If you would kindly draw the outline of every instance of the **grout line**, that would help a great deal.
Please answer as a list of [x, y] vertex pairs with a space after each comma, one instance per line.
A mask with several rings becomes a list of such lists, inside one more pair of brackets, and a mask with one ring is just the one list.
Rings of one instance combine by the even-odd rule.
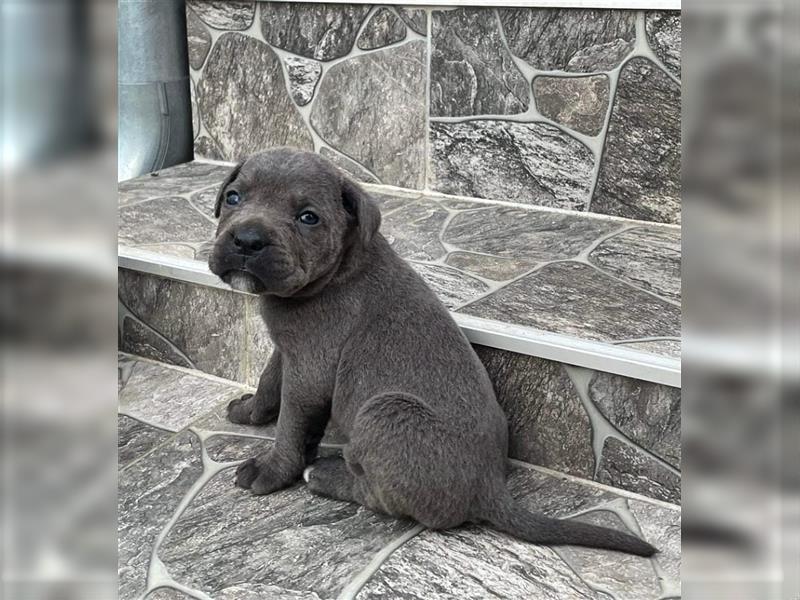
[[427, 528], [419, 524], [389, 543], [375, 555], [368, 565], [351, 580], [338, 596], [336, 600], [354, 600], [356, 596], [367, 583], [370, 579], [390, 557], [394, 552], [407, 542], [426, 530]]

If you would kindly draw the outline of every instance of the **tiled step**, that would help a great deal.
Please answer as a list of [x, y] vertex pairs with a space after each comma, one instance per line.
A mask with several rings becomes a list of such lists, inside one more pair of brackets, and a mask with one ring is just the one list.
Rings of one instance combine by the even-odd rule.
[[[674, 227], [384, 188], [370, 188], [383, 210], [382, 232], [438, 293], [483, 358], [510, 422], [513, 457], [676, 503], [680, 497], [680, 231]], [[213, 206], [216, 189], [229, 166], [194, 162], [120, 184], [120, 334], [122, 350], [254, 385], [272, 348], [267, 333], [257, 313], [257, 298], [230, 290], [208, 271], [204, 258], [215, 229]]]
[[[553, 516], [580, 519], [641, 534], [662, 551], [653, 559], [573, 547], [550, 548], [524, 543], [484, 527], [470, 526], [443, 532], [429, 531], [411, 522], [386, 517], [357, 506], [312, 496], [303, 484], [259, 498], [233, 485], [233, 470], [240, 461], [270, 446], [272, 428], [234, 426], [223, 419], [226, 402], [251, 388], [200, 372], [121, 354], [120, 358], [119, 475], [119, 547], [120, 599], [166, 600], [200, 598], [252, 600], [267, 598], [355, 598], [359, 600], [394, 598], [401, 589], [405, 598], [608, 598], [645, 600], [680, 596], [680, 509], [676, 506], [517, 462], [509, 479], [512, 491], [522, 504]], [[337, 452], [336, 438], [327, 437], [320, 452]]]

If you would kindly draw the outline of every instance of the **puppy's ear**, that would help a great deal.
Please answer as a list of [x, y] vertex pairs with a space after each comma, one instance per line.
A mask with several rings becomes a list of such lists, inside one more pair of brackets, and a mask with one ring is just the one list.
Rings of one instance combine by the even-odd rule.
[[224, 198], [224, 193], [225, 189], [238, 175], [245, 161], [246, 160], [241, 160], [226, 177], [219, 188], [217, 194], [214, 214], [215, 218], [219, 218], [221, 210], [221, 205]]
[[355, 221], [361, 240], [364, 245], [368, 244], [379, 229], [381, 222], [381, 214], [377, 205], [367, 192], [359, 185], [347, 177], [342, 177], [342, 201], [346, 211]]

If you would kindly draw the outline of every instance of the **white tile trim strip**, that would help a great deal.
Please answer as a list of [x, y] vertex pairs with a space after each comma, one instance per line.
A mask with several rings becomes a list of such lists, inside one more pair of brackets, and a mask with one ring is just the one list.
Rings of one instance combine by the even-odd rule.
[[[675, 387], [681, 387], [681, 365], [679, 359], [660, 356], [617, 345], [582, 339], [523, 326], [514, 325], [458, 313], [452, 313], [454, 318], [468, 339], [473, 343], [582, 367]], [[118, 246], [118, 267], [234, 292], [209, 271], [205, 263], [194, 260], [166, 256], [135, 248]]]
[[[515, 8], [535, 8], [614, 9], [661, 10], [681, 10], [681, 0], [500, 0], [495, 2], [490, 0], [438, 0], [434, 2], [426, 2], [422, 0], [389, 0], [380, 4], [385, 5], [418, 6], [433, 9], [466, 6], [472, 6], [498, 8], [510, 7]], [[331, 3], [348, 4], [375, 4], [374, 0], [327, 0]], [[320, 0], [294, 0], [295, 3], [316, 2]]]

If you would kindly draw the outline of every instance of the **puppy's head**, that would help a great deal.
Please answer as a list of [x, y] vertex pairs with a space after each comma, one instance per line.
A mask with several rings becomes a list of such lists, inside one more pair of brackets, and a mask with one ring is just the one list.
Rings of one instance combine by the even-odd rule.
[[380, 226], [380, 212], [367, 193], [330, 162], [316, 154], [287, 148], [277, 148], [249, 157], [234, 168], [220, 187], [215, 210], [219, 223], [209, 262], [210, 270], [235, 289], [255, 293], [289, 297], [325, 283], [336, 273], [346, 252], [355, 244], [368, 245]]

